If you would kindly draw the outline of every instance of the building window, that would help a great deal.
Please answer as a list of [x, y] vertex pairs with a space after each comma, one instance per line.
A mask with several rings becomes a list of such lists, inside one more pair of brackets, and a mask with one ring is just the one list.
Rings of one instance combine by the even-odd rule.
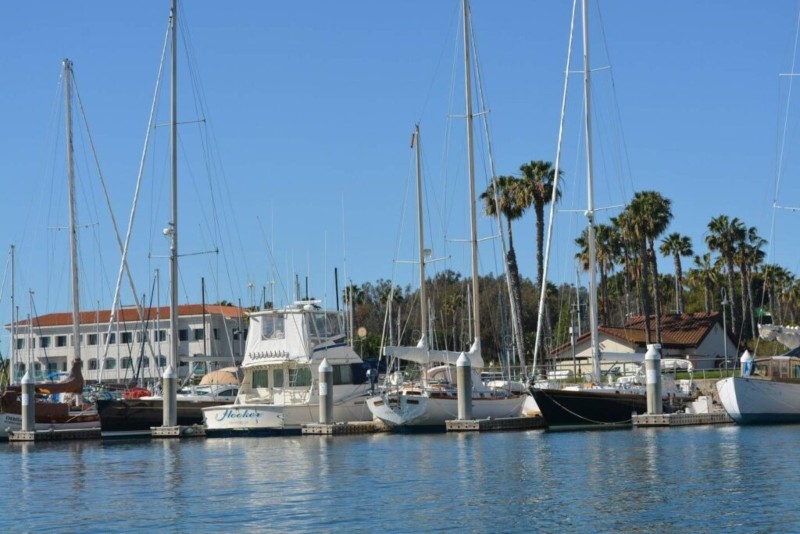
[[147, 332], [145, 331], [137, 331], [136, 334], [136, 338], [137, 342], [146, 342], [148, 338], [147, 336]]
[[116, 342], [116, 337], [115, 333], [112, 333], [108, 334], [104, 334], [105, 343], [111, 344], [115, 344]]
[[159, 362], [159, 367], [163, 367], [162, 368], [166, 367], [167, 363], [166, 358], [165, 356], [159, 356], [157, 358]]
[[[48, 374], [58, 372], [58, 363], [56, 362], [48, 362], [47, 366], [47, 370]], [[38, 364], [39, 363], [35, 364], [38, 365]]]
[[193, 329], [194, 340], [196, 341], [203, 340], [204, 338], [204, 330], [203, 328]]
[[89, 360], [89, 370], [97, 370], [98, 368], [98, 364], [97, 359], [93, 358]]
[[88, 345], [93, 346], [97, 345], [98, 343], [98, 334], [88, 334], [87, 341]]
[[25, 346], [25, 342], [24, 338], [17, 338], [16, 341], [16, 349], [19, 350], [24, 348]]
[[166, 331], [164, 330], [156, 330], [158, 331], [154, 331], [154, 336], [155, 334], [156, 341], [165, 341], [166, 339]]
[[121, 343], [128, 344], [132, 343], [132, 333], [128, 331], [126, 331], [121, 333]]
[[31, 348], [35, 349], [36, 347], [36, 338], [31, 338]]
[[213, 338], [216, 340], [220, 339], [219, 338], [219, 329], [217, 328], [213, 328]]
[[179, 332], [179, 341], [188, 341], [188, 330], [186, 329], [180, 329]]
[[131, 369], [132, 365], [131, 358], [129, 357], [125, 357], [121, 359], [121, 365], [122, 369]]
[[55, 343], [56, 347], [66, 347], [67, 345], [67, 336], [65, 335], [58, 335], [60, 336], [56, 336]]
[[44, 336], [40, 337], [40, 347], [43, 348], [48, 348], [50, 345], [50, 337], [48, 336]]
[[105, 360], [104, 364], [104, 368], [107, 370], [112, 370], [116, 368], [116, 359], [112, 358], [110, 358]]
[[149, 368], [150, 366], [150, 359], [146, 357], [145, 357], [141, 359], [141, 367], [145, 368]]

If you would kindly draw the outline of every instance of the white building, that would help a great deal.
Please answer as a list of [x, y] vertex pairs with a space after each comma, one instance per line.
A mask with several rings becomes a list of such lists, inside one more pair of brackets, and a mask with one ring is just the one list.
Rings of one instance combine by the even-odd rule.
[[[136, 308], [122, 308], [112, 319], [110, 309], [80, 312], [80, 343], [84, 377], [87, 381], [128, 382], [137, 379], [146, 381], [159, 378], [167, 364], [170, 349], [169, 334], [170, 309], [166, 306], [159, 308], [145, 308], [142, 318]], [[245, 344], [246, 333], [245, 310], [235, 306], [191, 304], [178, 306], [179, 376], [236, 365], [241, 362]], [[65, 372], [74, 357], [75, 340], [73, 335], [72, 314], [66, 312], [48, 314], [18, 322], [11, 342], [10, 353], [14, 381], [19, 381], [32, 362], [37, 381], [50, 373]], [[11, 324], [4, 326], [11, 333]]]

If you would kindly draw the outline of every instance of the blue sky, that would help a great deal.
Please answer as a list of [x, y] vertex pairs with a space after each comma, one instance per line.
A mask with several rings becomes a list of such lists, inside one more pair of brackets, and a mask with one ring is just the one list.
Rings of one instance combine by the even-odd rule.
[[[400, 285], [413, 284], [413, 267], [393, 261], [414, 259], [413, 158], [408, 142], [416, 122], [422, 130], [430, 242], [434, 257], [448, 257], [431, 268], [468, 272], [467, 247], [454, 241], [467, 236], [462, 73], [457, 0], [241, 2], [229, 3], [194, 0], [182, 6], [179, 96], [181, 131], [181, 253], [221, 250], [219, 254], [187, 256], [181, 260], [181, 301], [200, 301], [200, 277], [206, 278], [207, 300], [254, 301], [273, 279], [278, 304], [290, 299], [294, 274], [333, 307], [333, 269], [356, 283], [394, 278]], [[656, 189], [673, 201], [674, 220], [670, 229], [690, 236], [701, 254], [708, 220], [720, 213], [738, 217], [770, 239], [776, 170], [782, 145], [786, 148], [780, 198], [788, 205], [800, 205], [796, 179], [796, 109], [782, 144], [789, 78], [778, 76], [791, 70], [797, 1], [685, 1], [671, 2], [598, 2], [593, 2], [592, 55], [594, 75], [596, 202], [599, 207], [624, 204], [636, 190]], [[5, 193], [0, 222], [6, 246], [17, 246], [16, 296], [22, 318], [30, 311], [29, 288], [38, 314], [69, 309], [67, 233], [53, 228], [67, 225], [62, 96], [58, 85], [63, 57], [72, 59], [89, 126], [122, 232], [127, 225], [169, 11], [168, 2], [4, 2], [0, 11], [0, 111], [3, 127], [0, 168]], [[571, 2], [473, 0], [472, 13], [497, 174], [514, 174], [525, 161], [555, 158]], [[138, 293], [151, 295], [155, 268], [161, 269], [161, 304], [167, 302], [167, 241], [159, 235], [168, 218], [167, 94], [160, 101], [130, 258]], [[109, 307], [119, 259], [84, 133], [75, 133], [80, 194], [82, 299], [86, 308]], [[580, 135], [580, 76], [571, 76], [562, 166], [565, 173], [564, 211], [586, 207]], [[557, 214], [551, 278], [575, 281], [574, 240], [584, 223], [577, 214]], [[779, 213], [773, 259], [797, 273], [797, 213]], [[515, 224], [515, 242], [524, 276], [535, 278], [534, 220], [531, 214]], [[501, 264], [496, 240], [481, 244], [481, 271], [498, 273]], [[8, 268], [6, 264], [0, 318], [10, 320]], [[479, 193], [486, 187], [486, 156], [476, 155]], [[481, 218], [481, 236], [496, 234], [494, 221]], [[133, 297], [125, 282], [122, 301], [129, 305]], [[203, 151], [198, 133], [202, 130], [211, 149]], [[190, 39], [187, 65], [183, 38]], [[671, 262], [664, 259], [662, 271], [671, 272]]]

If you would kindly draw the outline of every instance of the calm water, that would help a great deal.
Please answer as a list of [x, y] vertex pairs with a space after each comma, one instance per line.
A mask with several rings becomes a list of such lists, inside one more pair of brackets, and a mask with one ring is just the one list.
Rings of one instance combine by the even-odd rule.
[[751, 428], [726, 427], [551, 433], [541, 431], [479, 434], [377, 435], [324, 437], [200, 439], [178, 441], [74, 442], [0, 445], [0, 532], [125, 532], [151, 530], [178, 532], [323, 532], [410, 531], [527, 532], [800, 532], [800, 514], [797, 503], [800, 475], [795, 459], [800, 426]]

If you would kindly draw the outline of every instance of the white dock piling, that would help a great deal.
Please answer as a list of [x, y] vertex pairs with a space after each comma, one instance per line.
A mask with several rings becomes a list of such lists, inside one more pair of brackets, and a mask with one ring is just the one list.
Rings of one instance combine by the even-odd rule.
[[466, 353], [462, 352], [456, 362], [457, 371], [457, 375], [458, 420], [468, 420], [472, 419], [472, 385], [471, 362]]
[[647, 413], [653, 415], [662, 413], [661, 361], [660, 344], [648, 344], [645, 356], [647, 407]]
[[163, 427], [177, 427], [177, 379], [172, 365], [169, 365], [166, 369], [163, 376]]
[[331, 424], [333, 421], [333, 368], [324, 357], [319, 367], [319, 412], [320, 424]]
[[21, 430], [24, 432], [35, 430], [35, 404], [34, 383], [30, 375], [30, 371], [26, 371], [21, 381], [21, 385], [22, 389], [21, 394], [21, 407], [22, 415]]

